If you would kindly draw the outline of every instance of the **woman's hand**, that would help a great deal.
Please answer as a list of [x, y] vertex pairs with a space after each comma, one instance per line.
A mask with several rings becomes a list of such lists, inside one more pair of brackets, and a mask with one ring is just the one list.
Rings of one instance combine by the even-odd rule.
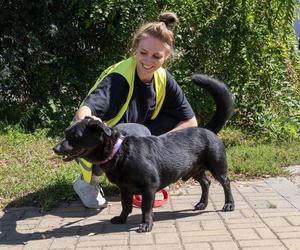
[[85, 118], [86, 117], [90, 117], [95, 120], [99, 120], [101, 123], [102, 121], [99, 117], [92, 115], [91, 109], [89, 107], [85, 106], [81, 106], [77, 111], [73, 120], [74, 121], [81, 120]]
[[87, 116], [92, 116], [92, 113], [90, 108], [86, 106], [81, 106], [77, 111], [74, 118], [75, 121], [84, 119]]

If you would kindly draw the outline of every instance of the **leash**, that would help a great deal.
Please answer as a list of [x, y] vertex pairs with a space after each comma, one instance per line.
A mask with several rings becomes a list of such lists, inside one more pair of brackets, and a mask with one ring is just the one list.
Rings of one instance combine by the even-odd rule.
[[[169, 196], [168, 192], [164, 189], [163, 189], [158, 192], [161, 192], [163, 195], [163, 199], [161, 200], [154, 200], [153, 207], [156, 208], [161, 206], [167, 203], [168, 201]], [[142, 196], [140, 195], [133, 195], [133, 205], [136, 207], [141, 207], [142, 203]]]

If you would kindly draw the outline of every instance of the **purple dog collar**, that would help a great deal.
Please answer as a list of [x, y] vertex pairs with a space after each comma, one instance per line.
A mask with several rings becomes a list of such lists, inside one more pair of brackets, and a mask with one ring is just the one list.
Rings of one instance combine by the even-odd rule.
[[109, 161], [113, 158], [120, 148], [124, 138], [119, 137], [113, 148], [113, 149], [110, 155], [104, 160], [99, 162], [99, 164], [103, 164], [108, 162]]

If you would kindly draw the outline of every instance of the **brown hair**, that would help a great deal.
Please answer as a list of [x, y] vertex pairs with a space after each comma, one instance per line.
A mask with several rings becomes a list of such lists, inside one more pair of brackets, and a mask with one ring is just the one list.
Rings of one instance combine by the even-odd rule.
[[153, 37], [159, 39], [162, 43], [167, 45], [171, 52], [173, 51], [174, 39], [174, 35], [172, 30], [171, 29], [175, 27], [178, 22], [178, 19], [175, 13], [171, 12], [164, 12], [160, 14], [159, 19], [158, 21], [151, 22], [144, 24], [135, 32], [132, 43], [132, 47], [133, 51], [135, 51], [139, 43], [143, 38], [148, 37]]

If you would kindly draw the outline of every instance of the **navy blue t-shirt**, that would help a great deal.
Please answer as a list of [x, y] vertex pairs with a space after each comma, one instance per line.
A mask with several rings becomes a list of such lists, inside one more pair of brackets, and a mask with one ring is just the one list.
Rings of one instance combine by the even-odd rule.
[[[194, 113], [182, 90], [168, 71], [166, 70], [167, 79], [166, 86], [166, 95], [159, 114], [154, 120], [150, 119], [155, 109], [156, 97], [154, 82], [144, 83], [138, 77], [137, 72], [135, 75], [133, 95], [132, 96], [126, 111], [119, 123], [126, 123], [130, 122], [143, 124], [149, 128], [152, 133], [157, 135], [167, 132], [176, 126], [180, 122], [192, 118]], [[94, 115], [99, 117], [106, 122], [116, 116], [126, 101], [129, 89], [129, 85], [124, 77], [117, 73], [112, 73], [105, 77], [97, 87], [84, 101], [84, 105], [89, 107]]]

